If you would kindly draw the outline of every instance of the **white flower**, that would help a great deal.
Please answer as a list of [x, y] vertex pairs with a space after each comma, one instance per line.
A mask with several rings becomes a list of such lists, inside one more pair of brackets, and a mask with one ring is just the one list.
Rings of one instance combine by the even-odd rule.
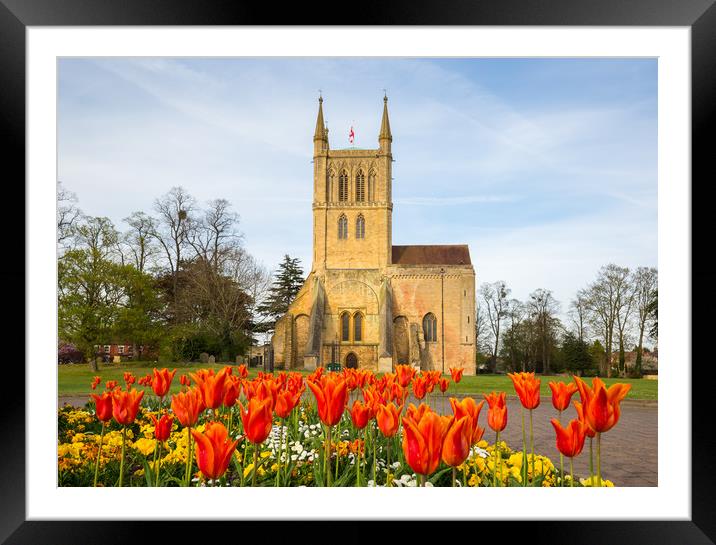
[[296, 461], [298, 458], [298, 456], [294, 454], [295, 455], [291, 455], [291, 459], [292, 461]]

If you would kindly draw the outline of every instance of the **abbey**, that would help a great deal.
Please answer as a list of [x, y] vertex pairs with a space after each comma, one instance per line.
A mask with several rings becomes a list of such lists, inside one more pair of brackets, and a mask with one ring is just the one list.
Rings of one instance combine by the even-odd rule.
[[393, 371], [395, 364], [411, 364], [425, 370], [436, 369], [446, 372], [451, 367], [463, 367], [466, 374], [475, 374], [475, 275], [467, 245], [428, 245], [396, 246], [392, 245], [392, 138], [385, 96], [377, 149], [330, 149], [320, 97], [314, 138], [313, 223], [313, 258], [311, 271], [288, 311], [277, 323], [271, 342], [275, 367], [311, 369], [337, 361], [347, 367], [364, 367], [380, 372]]

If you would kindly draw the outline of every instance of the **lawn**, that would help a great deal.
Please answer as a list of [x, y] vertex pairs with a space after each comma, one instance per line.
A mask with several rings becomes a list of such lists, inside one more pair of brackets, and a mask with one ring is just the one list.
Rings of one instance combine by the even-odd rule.
[[[102, 384], [108, 380], [116, 380], [123, 385], [123, 372], [130, 371], [138, 377], [152, 373], [152, 368], [158, 364], [144, 362], [135, 363], [105, 364], [100, 366], [99, 372], [95, 373], [85, 364], [70, 364], [58, 365], [58, 395], [63, 396], [80, 396], [89, 395], [92, 391], [90, 385], [94, 376], [99, 375], [102, 379]], [[464, 376], [458, 385], [451, 384], [448, 393], [488, 393], [492, 391], [505, 391], [510, 395], [515, 394], [511, 380], [505, 375], [486, 375]], [[626, 398], [630, 399], [657, 400], [658, 381], [639, 379], [613, 379], [603, 379], [608, 386], [616, 382], [625, 382], [633, 385]], [[179, 392], [180, 386], [178, 378], [180, 374], [187, 374], [201, 368], [213, 368], [218, 370], [226, 364], [220, 363], [210, 365], [193, 363], [185, 364], [178, 363], [167, 366], [171, 369], [177, 368], [177, 373], [172, 384], [171, 393]], [[568, 377], [550, 376], [542, 377], [541, 392], [543, 396], [551, 396], [548, 381], [565, 381]], [[256, 376], [257, 369], [251, 368], [249, 377]], [[587, 382], [591, 385], [591, 379], [587, 378]]]

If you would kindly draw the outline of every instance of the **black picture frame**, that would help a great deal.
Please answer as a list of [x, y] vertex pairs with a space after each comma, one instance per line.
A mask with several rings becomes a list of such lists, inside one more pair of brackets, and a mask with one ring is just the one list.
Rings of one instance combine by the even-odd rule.
[[[0, 0], [0, 117], [6, 140], [3, 153], [6, 176], [5, 190], [16, 193], [5, 202], [5, 215], [20, 214], [11, 225], [24, 225], [25, 135], [26, 50], [25, 31], [27, 26], [140, 25], [192, 25], [325, 24], [416, 25], [683, 26], [691, 28], [692, 184], [692, 292], [706, 293], [714, 275], [706, 266], [699, 270], [695, 265], [704, 264], [713, 245], [710, 215], [716, 169], [710, 140], [716, 109], [716, 8], [713, 0], [482, 0], [419, 3], [408, 0], [361, 3], [349, 19], [316, 4], [289, 4], [280, 8], [266, 3], [195, 0]], [[451, 522], [451, 535], [460, 535], [466, 528], [470, 535], [494, 536], [494, 530], [510, 542], [595, 544], [600, 543], [659, 544], [686, 543], [693, 545], [716, 543], [716, 438], [709, 401], [713, 398], [708, 357], [698, 360], [695, 353], [684, 355], [683, 366], [690, 365], [693, 379], [691, 400], [692, 424], [691, 477], [691, 521], [553, 521]], [[251, 534], [275, 535], [276, 527], [266, 522], [227, 522], [27, 521], [25, 506], [25, 387], [25, 371], [16, 361], [3, 365], [2, 384], [0, 460], [0, 485], [2, 489], [0, 519], [0, 541], [9, 544], [66, 544], [150, 542], [158, 536], [190, 538], [191, 533], [208, 537], [229, 529], [237, 539], [248, 539]], [[18, 285], [33, 289], [25, 280], [24, 239], [16, 236], [4, 239], [5, 255], [13, 257], [0, 274], [5, 282], [5, 309], [11, 308], [14, 328], [21, 329], [18, 309], [24, 308]], [[387, 536], [381, 522], [357, 521], [357, 531], [340, 530], [329, 539], [362, 543], [371, 536]], [[295, 521], [283, 524], [280, 532], [310, 542], [332, 535], [313, 525], [308, 535], [305, 523]], [[392, 535], [406, 543], [436, 527], [434, 522], [414, 522]], [[709, 321], [692, 315], [692, 339], [709, 339]], [[16, 344], [25, 332], [16, 331], [6, 337]], [[17, 352], [6, 351], [6, 358], [18, 359]], [[77, 518], [82, 519], [82, 506], [78, 504]], [[659, 438], [668, 442], [668, 429]], [[320, 505], [315, 516], [320, 519]]]

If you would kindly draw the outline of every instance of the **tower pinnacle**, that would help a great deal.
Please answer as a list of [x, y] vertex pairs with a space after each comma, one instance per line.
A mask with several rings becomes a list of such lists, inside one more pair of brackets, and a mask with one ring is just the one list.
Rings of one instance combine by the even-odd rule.
[[387, 105], [387, 94], [384, 97], [384, 108], [383, 110], [381, 127], [379, 135], [379, 140], [388, 139], [386, 140], [392, 141], [392, 136], [390, 128]]
[[322, 103], [323, 101], [322, 96], [319, 95], [319, 106], [314, 136], [314, 140], [327, 140], [327, 135], [324, 120], [322, 108]]

